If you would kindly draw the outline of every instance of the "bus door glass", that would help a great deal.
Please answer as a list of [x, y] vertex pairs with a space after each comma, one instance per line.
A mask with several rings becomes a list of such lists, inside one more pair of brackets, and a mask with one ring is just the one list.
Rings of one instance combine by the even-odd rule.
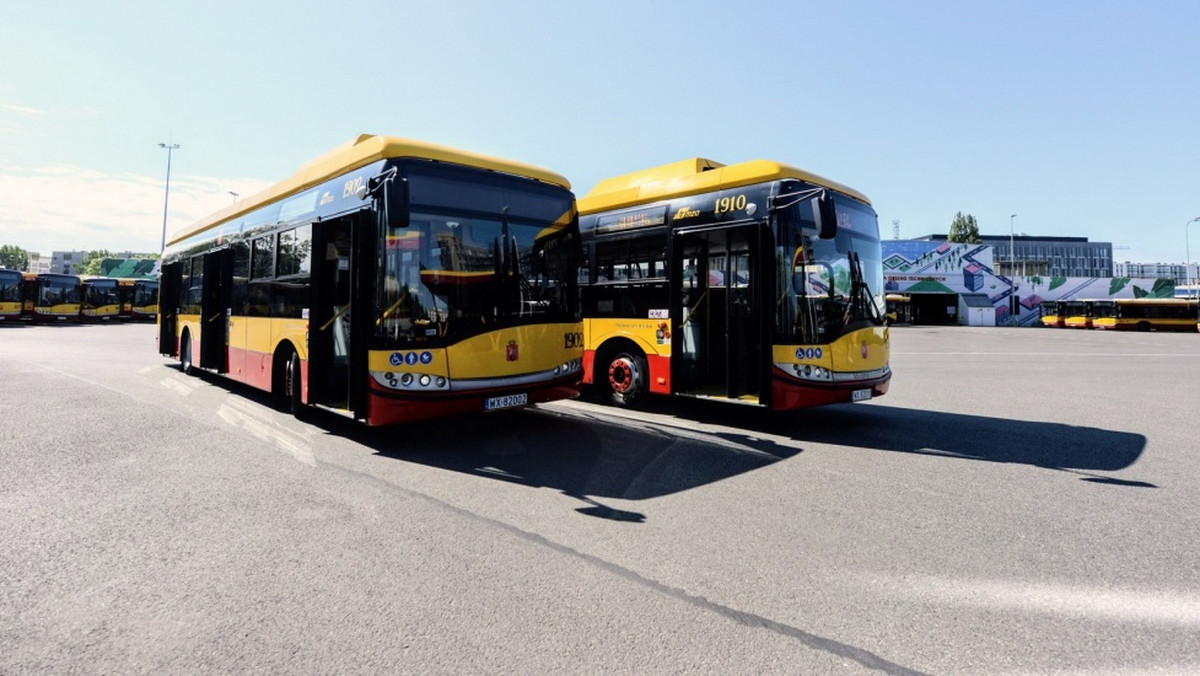
[[211, 368], [221, 373], [228, 372], [228, 332], [230, 316], [233, 269], [233, 250], [229, 246], [209, 253], [204, 256], [204, 270], [201, 285], [201, 309], [200, 364], [206, 368]]
[[679, 355], [674, 378], [679, 392], [712, 396], [735, 397], [759, 395], [764, 313], [756, 311], [762, 289], [758, 279], [760, 266], [756, 264], [760, 239], [757, 225], [692, 232], [677, 237], [673, 255], [674, 278], [680, 286], [681, 315], [677, 327], [675, 353]]
[[370, 263], [374, 250], [373, 229], [370, 219], [361, 214], [322, 222], [314, 227], [313, 292], [309, 323], [309, 356], [308, 379], [309, 403], [354, 411], [356, 415], [365, 415], [368, 340], [371, 326], [362, 327], [363, 320], [370, 322], [373, 282]]
[[174, 356], [178, 353], [176, 321], [179, 308], [181, 265], [179, 261], [161, 266], [158, 302], [159, 334], [159, 352], [164, 355]]

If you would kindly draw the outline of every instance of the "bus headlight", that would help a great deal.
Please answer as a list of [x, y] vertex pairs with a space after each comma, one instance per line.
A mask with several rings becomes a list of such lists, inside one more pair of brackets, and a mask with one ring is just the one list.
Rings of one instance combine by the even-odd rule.
[[431, 382], [431, 377], [428, 375], [422, 375], [419, 380], [419, 384], [423, 387], [428, 387]]
[[406, 387], [411, 386], [413, 382], [413, 377], [411, 373], [406, 373], [401, 376], [401, 384]]

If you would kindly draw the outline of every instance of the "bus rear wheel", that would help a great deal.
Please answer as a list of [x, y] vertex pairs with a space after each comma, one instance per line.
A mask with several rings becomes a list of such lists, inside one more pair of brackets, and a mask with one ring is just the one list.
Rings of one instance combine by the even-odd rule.
[[620, 352], [609, 363], [606, 371], [608, 387], [613, 404], [624, 407], [631, 408], [641, 405], [647, 394], [647, 367], [645, 358], [641, 354], [626, 352]]
[[195, 375], [195, 370], [191, 352], [192, 344], [189, 333], [185, 331], [181, 339], [179, 355], [180, 359], [180, 370], [186, 375]]
[[288, 408], [292, 415], [299, 419], [305, 419], [309, 410], [308, 406], [302, 400], [302, 382], [300, 358], [294, 351], [287, 362], [284, 380], [284, 391]]

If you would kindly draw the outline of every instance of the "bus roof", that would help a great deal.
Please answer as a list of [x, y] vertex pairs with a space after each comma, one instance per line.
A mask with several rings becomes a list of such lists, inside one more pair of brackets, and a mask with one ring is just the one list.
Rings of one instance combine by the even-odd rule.
[[578, 207], [581, 214], [620, 208], [674, 197], [690, 195], [784, 179], [797, 179], [832, 189], [869, 205], [869, 198], [856, 190], [804, 170], [769, 160], [753, 160], [728, 166], [705, 158], [696, 157], [672, 163], [602, 180], [586, 195], [578, 199]]
[[306, 163], [290, 177], [262, 191], [240, 201], [172, 234], [166, 244], [176, 243], [225, 221], [241, 216], [269, 203], [313, 187], [339, 175], [384, 159], [413, 158], [470, 166], [533, 179], [570, 189], [570, 182], [560, 174], [532, 165], [404, 138], [365, 134], [361, 135]]

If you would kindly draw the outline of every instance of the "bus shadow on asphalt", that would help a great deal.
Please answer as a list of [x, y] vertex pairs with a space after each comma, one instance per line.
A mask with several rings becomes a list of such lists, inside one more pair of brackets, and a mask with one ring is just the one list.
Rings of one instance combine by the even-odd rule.
[[637, 424], [566, 414], [546, 409], [534, 408], [516, 411], [461, 416], [448, 421], [423, 421], [392, 428], [371, 428], [341, 424], [337, 432], [385, 457], [537, 488], [552, 488], [587, 504], [576, 511], [589, 516], [621, 521], [642, 522], [645, 515], [602, 505], [602, 499], [640, 500], [682, 492], [758, 469], [800, 453], [800, 449], [783, 446], [748, 435], [735, 439], [712, 437], [708, 435], [682, 436], [646, 423]]
[[[1051, 422], [1030, 421], [873, 405], [842, 405], [802, 411], [773, 418], [760, 429], [802, 440], [871, 449], [1001, 463], [1025, 464], [1037, 467], [1083, 473], [1090, 471], [1112, 472], [1128, 468], [1137, 461], [1146, 447], [1147, 439], [1141, 434]], [[1156, 487], [1152, 484], [1105, 477], [1090, 477], [1083, 480], [1113, 485]]]

